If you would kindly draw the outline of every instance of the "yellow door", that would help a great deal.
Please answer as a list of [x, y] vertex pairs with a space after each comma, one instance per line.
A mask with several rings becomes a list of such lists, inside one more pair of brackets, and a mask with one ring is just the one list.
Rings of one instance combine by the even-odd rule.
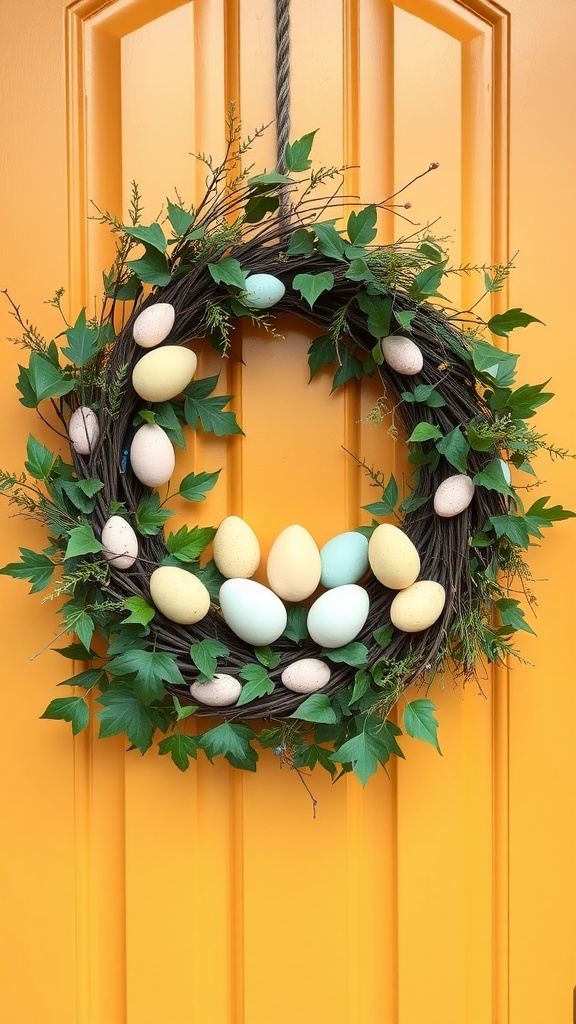
[[[36, 654], [54, 638], [54, 609], [1, 576], [2, 633], [0, 782], [3, 835], [0, 851], [0, 1019], [8, 1024], [512, 1024], [559, 1024], [570, 1019], [576, 973], [574, 856], [576, 753], [570, 586], [573, 540], [569, 524], [559, 526], [532, 559], [540, 601], [536, 640], [529, 638], [522, 649], [531, 665], [496, 672], [465, 689], [435, 684], [443, 757], [413, 740], [404, 742], [407, 759], [371, 779], [364, 792], [353, 776], [335, 784], [316, 770], [309, 781], [318, 803], [317, 818], [295, 774], [267, 755], [253, 777], [201, 760], [182, 776], [166, 758], [125, 752], [124, 743], [83, 733], [73, 741], [65, 725], [37, 721], [63, 674], [59, 656]], [[348, 186], [367, 202], [385, 197], [436, 160], [441, 167], [410, 189], [411, 217], [420, 223], [441, 216], [438, 233], [452, 238], [453, 262], [502, 261], [519, 249], [507, 301], [543, 319], [521, 338], [524, 372], [532, 382], [552, 377], [557, 399], [538, 419], [542, 428], [576, 451], [572, 393], [571, 269], [576, 228], [573, 196], [576, 8], [569, 0], [507, 0], [292, 0], [292, 137], [318, 128], [315, 158], [324, 164], [349, 164]], [[234, 98], [247, 132], [274, 117], [274, 0], [3, 0], [0, 192], [0, 285], [49, 336], [59, 329], [54, 309], [42, 304], [63, 284], [71, 312], [98, 295], [109, 242], [88, 216], [90, 199], [115, 212], [126, 208], [128, 181], [139, 180], [151, 219], [174, 184], [193, 199], [202, 182], [189, 151], [222, 152], [224, 112]], [[325, 378], [307, 386], [305, 350], [314, 328], [291, 322], [282, 341], [245, 333], [241, 343], [244, 366], [227, 372], [246, 440], [215, 440], [195, 453], [228, 479], [201, 509], [206, 523], [230, 512], [244, 514], [267, 546], [282, 527], [303, 520], [319, 542], [352, 525], [369, 492], [340, 445], [378, 464], [394, 462], [395, 448], [361, 421], [375, 396], [352, 390], [330, 397]], [[3, 342], [1, 465], [20, 470], [27, 434], [36, 427], [14, 391], [19, 351]], [[1, 564], [14, 560], [17, 546], [32, 546], [33, 527], [2, 508]], [[547, 491], [570, 507], [576, 500], [568, 463], [541, 463]], [[261, 166], [274, 164], [273, 129], [254, 154]], [[0, 335], [14, 335], [8, 302], [1, 303]], [[461, 306], [471, 302], [475, 283], [463, 278]]]

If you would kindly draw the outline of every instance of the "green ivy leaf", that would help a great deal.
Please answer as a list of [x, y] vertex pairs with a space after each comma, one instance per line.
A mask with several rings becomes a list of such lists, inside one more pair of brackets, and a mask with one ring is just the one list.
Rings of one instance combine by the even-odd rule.
[[428, 698], [423, 698], [408, 703], [404, 710], [403, 721], [407, 734], [412, 737], [420, 739], [432, 745], [441, 754], [437, 736], [438, 722], [433, 713], [436, 709], [435, 705]]
[[182, 449], [186, 449], [186, 444], [183, 431], [182, 426], [172, 402], [162, 402], [154, 405], [154, 422], [163, 428], [172, 442]]
[[438, 427], [426, 422], [418, 423], [407, 440], [410, 442], [421, 442], [434, 439], [434, 440], [442, 438], [442, 434]]
[[25, 466], [27, 472], [37, 479], [42, 480], [46, 480], [50, 478], [55, 461], [55, 454], [30, 435], [27, 442], [27, 459]]
[[274, 651], [268, 646], [254, 648], [257, 659], [261, 664], [270, 669], [276, 668], [280, 663], [281, 657], [278, 653]]
[[374, 516], [387, 516], [393, 512], [398, 501], [399, 493], [398, 486], [393, 474], [383, 491], [382, 498], [380, 501], [361, 507]]
[[514, 544], [522, 548], [526, 548], [530, 545], [528, 527], [525, 521], [524, 517], [508, 514], [509, 515], [494, 516], [489, 519], [489, 522], [492, 526], [498, 538], [505, 536]]
[[293, 763], [295, 768], [306, 767], [312, 769], [318, 764], [333, 776], [336, 772], [335, 766], [330, 759], [330, 751], [326, 748], [318, 744], [303, 744], [294, 750]]
[[64, 332], [68, 340], [68, 346], [62, 348], [62, 353], [75, 365], [82, 367], [94, 357], [100, 348], [100, 333], [97, 329], [89, 328], [86, 321], [86, 310], [82, 309], [73, 327], [69, 328]]
[[177, 721], [179, 722], [193, 715], [198, 709], [198, 705], [189, 704], [182, 706], [178, 698], [173, 693], [172, 698], [173, 704], [176, 711]]
[[429, 498], [425, 496], [419, 496], [414, 493], [410, 493], [399, 505], [399, 511], [408, 514], [417, 510], [428, 502]]
[[268, 674], [263, 664], [245, 664], [239, 674], [241, 679], [245, 682], [236, 706], [241, 706], [246, 704], [259, 697], [270, 694], [274, 691], [274, 683]]
[[403, 400], [409, 403], [421, 403], [433, 408], [439, 408], [445, 406], [446, 402], [438, 393], [435, 385], [426, 385], [422, 384], [416, 386], [412, 392], [404, 392], [400, 394]]
[[73, 676], [59, 683], [58, 686], [67, 686], [80, 687], [85, 690], [88, 691], [97, 686], [106, 685], [108, 680], [105, 672], [101, 669], [88, 669]]
[[256, 190], [260, 192], [268, 192], [276, 189], [277, 185], [292, 184], [292, 178], [275, 171], [263, 173], [252, 177], [248, 180], [248, 185], [251, 190]]
[[304, 228], [297, 228], [291, 237], [286, 251], [288, 256], [297, 255], [312, 255], [314, 252], [314, 235], [311, 230]]
[[144, 536], [154, 536], [161, 530], [166, 522], [174, 515], [174, 511], [162, 507], [160, 497], [156, 492], [151, 495], [143, 499], [138, 506], [135, 518], [138, 532]]
[[111, 687], [97, 698], [98, 702], [103, 705], [102, 710], [97, 713], [100, 720], [99, 738], [106, 738], [125, 732], [130, 743], [144, 754], [151, 745], [156, 724], [156, 719], [150, 709], [144, 706], [136, 694], [124, 687], [120, 688]]
[[75, 381], [56, 368], [53, 363], [36, 352], [31, 352], [28, 370], [22, 372], [26, 374], [26, 393], [25, 397], [34, 394], [34, 400], [33, 405], [38, 405], [41, 401], [51, 398], [61, 397], [75, 389]]
[[550, 496], [545, 496], [538, 499], [533, 503], [525, 514], [525, 520], [532, 526], [550, 527], [552, 523], [576, 517], [576, 513], [564, 508], [560, 505], [551, 506], [547, 507]]
[[394, 632], [393, 626], [390, 625], [377, 628], [373, 633], [374, 640], [382, 649], [388, 646], [393, 636]]
[[426, 258], [436, 263], [442, 260], [444, 254], [442, 249], [435, 243], [427, 241], [421, 243], [418, 249]]
[[230, 653], [229, 649], [225, 644], [218, 640], [213, 638], [205, 638], [204, 640], [196, 642], [190, 646], [190, 655], [200, 674], [199, 681], [203, 682], [212, 679], [216, 672], [218, 659], [228, 657]]
[[344, 254], [346, 243], [334, 226], [334, 221], [329, 221], [325, 222], [319, 222], [314, 225], [314, 229], [318, 242], [318, 248], [320, 252], [328, 258], [340, 261], [344, 260]]
[[469, 445], [475, 451], [487, 451], [494, 447], [495, 442], [493, 437], [487, 437], [478, 430], [478, 424], [483, 421], [473, 420], [468, 424], [466, 434]]
[[444, 437], [436, 442], [436, 449], [445, 457], [447, 461], [461, 473], [467, 473], [467, 457], [469, 449], [469, 445], [460, 428], [457, 426]]
[[159, 224], [154, 223], [148, 226], [139, 225], [133, 226], [123, 226], [124, 233], [130, 237], [145, 244], [147, 250], [151, 247], [161, 253], [166, 253], [167, 241], [163, 231]]
[[145, 599], [140, 596], [135, 596], [127, 599], [124, 603], [124, 608], [130, 612], [129, 616], [122, 621], [126, 624], [140, 624], [146, 626], [155, 617], [155, 610]]
[[372, 678], [369, 672], [366, 669], [362, 668], [355, 673], [353, 691], [350, 700], [350, 705], [360, 701], [371, 688]]
[[390, 296], [370, 295], [363, 291], [359, 291], [356, 296], [358, 304], [367, 317], [367, 327], [370, 334], [374, 337], [379, 340], [389, 335], [390, 331], [390, 323], [392, 308], [392, 300]]
[[181, 771], [186, 771], [189, 766], [190, 758], [196, 759], [197, 755], [197, 751], [200, 745], [199, 737], [187, 735], [176, 731], [175, 733], [161, 740], [158, 745], [159, 755], [165, 755], [170, 754], [173, 762]]
[[88, 725], [89, 719], [89, 709], [84, 697], [80, 696], [69, 696], [53, 699], [40, 717], [47, 719], [61, 719], [71, 723], [73, 734], [76, 735]]
[[211, 473], [202, 472], [198, 474], [192, 473], [188, 474], [182, 481], [179, 488], [179, 495], [189, 501], [203, 501], [207, 492], [211, 490], [216, 484], [221, 471]]
[[127, 677], [134, 677], [134, 691], [142, 703], [148, 705], [154, 700], [163, 700], [165, 692], [164, 682], [179, 685], [184, 685], [185, 681], [176, 663], [174, 656], [166, 652], [150, 651], [139, 649], [132, 649], [115, 657], [107, 664], [106, 669], [112, 675], [123, 679]]
[[520, 602], [516, 600], [507, 598], [502, 598], [494, 603], [499, 612], [503, 626], [509, 627], [510, 632], [521, 630], [536, 636], [535, 632], [526, 621], [524, 612], [520, 606]]
[[288, 717], [294, 719], [312, 722], [331, 724], [335, 724], [337, 720], [336, 714], [327, 695], [319, 693], [313, 693]]
[[380, 733], [375, 733], [364, 731], [348, 740], [344, 744], [337, 748], [331, 756], [331, 760], [343, 764], [351, 764], [354, 772], [364, 786], [367, 781], [376, 771], [378, 763], [385, 765], [389, 759], [390, 753], [387, 737], [388, 735], [383, 728]]
[[232, 257], [227, 257], [216, 263], [208, 263], [208, 270], [215, 283], [221, 283], [244, 291], [247, 273], [242, 268], [238, 260]]
[[21, 562], [9, 563], [0, 569], [0, 574], [11, 576], [12, 578], [29, 580], [31, 584], [30, 594], [38, 592], [44, 589], [50, 584], [55, 567], [51, 559], [45, 555], [26, 548], [19, 548], [21, 556]]
[[288, 143], [285, 148], [285, 160], [286, 168], [289, 173], [298, 173], [303, 172], [310, 168], [311, 164], [310, 155], [316, 130], [303, 136], [292, 143]]
[[497, 314], [488, 320], [487, 325], [491, 332], [498, 336], [507, 338], [510, 332], [519, 327], [525, 327], [534, 322], [542, 324], [542, 321], [522, 311], [521, 308], [515, 307], [502, 314]]
[[168, 218], [176, 236], [180, 237], [186, 234], [186, 233], [194, 222], [194, 216], [179, 205], [175, 205], [169, 200], [167, 200]]
[[214, 389], [218, 380], [218, 376], [191, 382], [185, 390], [186, 399], [184, 409], [186, 422], [195, 430], [200, 423], [205, 432], [211, 432], [218, 436], [226, 436], [243, 433], [236, 420], [235, 414], [230, 411], [224, 412], [222, 408], [232, 400], [232, 395], [207, 397]]
[[351, 353], [345, 346], [339, 346], [339, 351], [340, 361], [337, 369], [334, 375], [331, 390], [332, 393], [348, 381], [354, 379], [361, 380], [363, 372], [363, 365], [358, 358]]
[[269, 213], [274, 213], [279, 207], [279, 200], [277, 196], [268, 194], [258, 194], [250, 196], [246, 204], [244, 218], [245, 222], [249, 224], [258, 223]]
[[357, 282], [362, 282], [372, 284], [378, 284], [377, 279], [368, 265], [365, 258], [354, 258], [351, 262], [349, 267], [345, 273], [345, 277], [350, 280]]
[[202, 569], [198, 570], [195, 567], [194, 572], [206, 587], [214, 600], [217, 600], [221, 586], [225, 582], [225, 578], [218, 569], [213, 559], [210, 559]]
[[103, 545], [95, 536], [93, 528], [87, 523], [72, 529], [69, 534], [69, 538], [64, 556], [65, 560], [71, 558], [91, 553], [96, 553], [103, 550]]
[[100, 657], [95, 653], [97, 652], [86, 649], [82, 644], [76, 643], [72, 643], [63, 648], [52, 648], [53, 652], [71, 660], [80, 661], [91, 661], [95, 658]]
[[403, 311], [394, 309], [394, 316], [399, 326], [402, 330], [409, 331], [413, 320], [416, 315], [416, 311], [409, 310]]
[[295, 276], [292, 285], [295, 290], [299, 291], [303, 299], [307, 301], [311, 309], [321, 294], [333, 288], [334, 284], [334, 276], [330, 271], [317, 274], [299, 274]]
[[170, 533], [166, 540], [166, 547], [169, 553], [173, 555], [179, 560], [185, 562], [196, 561], [214, 537], [216, 530], [211, 527], [201, 527], [195, 526], [191, 529], [184, 525], [175, 533]]
[[131, 269], [141, 282], [163, 286], [167, 285], [171, 279], [169, 267], [167, 259], [163, 252], [157, 250], [157, 248], [145, 245], [145, 255], [138, 260], [127, 261], [126, 266]]
[[332, 364], [336, 358], [336, 347], [334, 341], [329, 335], [317, 337], [312, 343], [308, 350], [308, 362], [310, 370], [310, 381], [314, 377], [317, 372], [324, 366]]
[[509, 484], [504, 474], [500, 459], [494, 459], [481, 471], [473, 477], [473, 484], [513, 497], [514, 493]]
[[320, 651], [320, 657], [325, 657], [335, 663], [343, 663], [355, 667], [361, 667], [367, 664], [368, 660], [368, 648], [362, 643], [354, 641], [339, 648], [325, 648]]
[[506, 386], [513, 383], [518, 355], [501, 350], [486, 342], [474, 341], [471, 354], [473, 365], [477, 372], [487, 374], [501, 386]]
[[208, 731], [200, 738], [200, 744], [210, 761], [217, 755], [223, 755], [229, 762], [234, 767], [255, 772], [258, 755], [255, 749], [251, 746], [250, 741], [255, 735], [252, 729], [246, 726], [225, 722], [215, 728]]
[[307, 618], [308, 610], [304, 607], [300, 605], [295, 605], [287, 608], [287, 625], [284, 631], [284, 635], [298, 645], [309, 637], [307, 626]]
[[369, 205], [357, 213], [353, 211], [349, 215], [347, 223], [347, 232], [350, 242], [354, 245], [363, 246], [368, 245], [373, 241], [376, 236], [377, 209], [375, 205]]
[[449, 260], [445, 259], [440, 262], [436, 262], [433, 266], [428, 267], [415, 276], [409, 287], [408, 293], [409, 297], [419, 302], [430, 297], [444, 297], [437, 291]]

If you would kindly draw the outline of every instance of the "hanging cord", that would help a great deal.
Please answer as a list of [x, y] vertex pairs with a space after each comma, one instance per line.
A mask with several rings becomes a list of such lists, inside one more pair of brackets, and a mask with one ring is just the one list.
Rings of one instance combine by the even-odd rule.
[[[285, 149], [289, 141], [290, 129], [290, 0], [276, 0], [276, 109], [277, 131], [277, 168], [280, 173], [286, 174]], [[280, 194], [280, 217], [285, 218], [289, 216], [289, 203], [288, 196], [283, 190]]]

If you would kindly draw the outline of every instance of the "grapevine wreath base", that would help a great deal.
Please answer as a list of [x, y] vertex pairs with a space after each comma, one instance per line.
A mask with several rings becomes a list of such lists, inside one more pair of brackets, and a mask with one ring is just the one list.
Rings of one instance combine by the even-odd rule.
[[[340, 180], [336, 167], [310, 171], [312, 134], [286, 148], [287, 174], [242, 172], [238, 125], [232, 119], [225, 161], [210, 170], [206, 194], [196, 208], [169, 202], [163, 224], [141, 225], [138, 191], [134, 188], [130, 225], [101, 214], [117, 236], [117, 261], [106, 276], [102, 314], [87, 323], [85, 311], [65, 331], [68, 345], [59, 351], [14, 311], [32, 357], [18, 380], [23, 402], [62, 431], [81, 408], [83, 436], [71, 445], [72, 466], [31, 437], [25, 475], [2, 474], [2, 488], [23, 511], [48, 525], [51, 542], [41, 555], [22, 548], [22, 560], [1, 571], [29, 579], [38, 591], [57, 578], [53, 593], [64, 596], [64, 628], [79, 638], [61, 652], [90, 665], [68, 681], [76, 692], [52, 701], [44, 716], [70, 720], [76, 733], [89, 723], [88, 691], [95, 691], [102, 737], [122, 732], [144, 753], [157, 729], [166, 734], [159, 747], [183, 770], [202, 748], [210, 758], [221, 753], [236, 767], [254, 769], [257, 757], [252, 741], [276, 748], [292, 766], [353, 769], [363, 781], [398, 748], [399, 726], [388, 717], [410, 682], [428, 683], [447, 660], [469, 676], [478, 662], [506, 658], [516, 629], [529, 630], [519, 603], [502, 588], [517, 576], [527, 593], [528, 570], [521, 554], [545, 525], [572, 514], [539, 498], [527, 511], [509, 480], [508, 462], [520, 472], [533, 473], [529, 459], [541, 447], [559, 455], [526, 422], [550, 395], [541, 385], [513, 388], [516, 358], [487, 341], [486, 327], [501, 337], [535, 319], [517, 308], [482, 321], [476, 313], [448, 310], [440, 294], [441, 279], [452, 270], [439, 244], [422, 231], [389, 246], [374, 246], [378, 213], [387, 206], [352, 207], [334, 186], [331, 196], [316, 200], [317, 189]], [[189, 526], [165, 538], [163, 527], [170, 513], [157, 494], [137, 477], [131, 459], [134, 431], [151, 422], [180, 444], [182, 427], [241, 433], [232, 412], [222, 412], [231, 396], [216, 397], [217, 381], [192, 379], [181, 392], [162, 402], [147, 402], [132, 386], [132, 371], [149, 353], [134, 340], [134, 325], [157, 302], [174, 309], [173, 327], [152, 352], [207, 340], [226, 358], [235, 358], [229, 332], [246, 317], [270, 330], [285, 313], [311, 319], [320, 334], [309, 350], [311, 372], [332, 364], [335, 388], [366, 376], [380, 379], [383, 396], [377, 410], [384, 421], [392, 403], [415, 468], [409, 491], [400, 501], [396, 484], [379, 470], [369, 470], [383, 497], [368, 507], [368, 522], [360, 528], [367, 537], [391, 514], [418, 551], [421, 563], [418, 579], [441, 583], [447, 599], [435, 622], [417, 633], [393, 628], [389, 609], [396, 594], [369, 571], [358, 583], [369, 594], [369, 615], [352, 642], [324, 649], [307, 637], [305, 608], [289, 605], [287, 630], [270, 644], [256, 649], [230, 629], [219, 609], [220, 574], [210, 555], [214, 531]], [[209, 611], [191, 626], [174, 622], [153, 605], [149, 580], [155, 567], [175, 564], [201, 578], [212, 596]], [[312, 657], [330, 666], [329, 683], [308, 696], [290, 691], [280, 680], [287, 666]], [[190, 696], [190, 686], [217, 674], [228, 674], [243, 684], [240, 698], [232, 706], [213, 708]], [[126, 521], [137, 536], [138, 556], [123, 568], [101, 539], [112, 515]], [[405, 731], [437, 745], [433, 703], [423, 696], [403, 702]], [[455, 515], [437, 515], [433, 501], [440, 483], [455, 475], [467, 477], [471, 501]], [[405, 336], [421, 355], [421, 368], [395, 368], [385, 340]], [[180, 486], [180, 495], [198, 501], [217, 479], [202, 467]], [[482, 268], [486, 293], [501, 289], [509, 267]], [[273, 300], [256, 300], [250, 288], [256, 274], [273, 286]], [[191, 733], [184, 720], [219, 715], [220, 725]], [[105, 646], [91, 646], [94, 634], [102, 636]], [[245, 722], [264, 720], [258, 732]], [[143, 256], [127, 258], [143, 244]]]

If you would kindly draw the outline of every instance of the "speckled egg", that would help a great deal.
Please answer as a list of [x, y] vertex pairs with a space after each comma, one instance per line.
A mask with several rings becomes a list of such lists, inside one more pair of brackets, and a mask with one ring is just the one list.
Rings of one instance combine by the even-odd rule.
[[403, 375], [415, 375], [423, 369], [423, 358], [421, 350], [411, 339], [403, 336], [396, 335], [384, 338], [381, 343], [384, 360], [390, 368]]
[[133, 338], [137, 345], [143, 348], [152, 348], [159, 344], [167, 338], [171, 331], [175, 320], [175, 311], [173, 306], [168, 303], [159, 302], [149, 306], [138, 315], [133, 326]]
[[309, 532], [299, 525], [291, 525], [281, 532], [272, 545], [267, 562], [267, 578], [271, 589], [284, 600], [297, 602], [305, 599], [313, 593], [319, 584], [321, 572], [320, 554], [316, 544]]
[[104, 547], [103, 555], [115, 568], [122, 569], [130, 568], [134, 563], [138, 555], [138, 539], [132, 527], [123, 517], [115, 515], [107, 520], [102, 530], [101, 541]]
[[325, 544], [320, 550], [321, 566], [321, 585], [330, 588], [358, 582], [368, 569], [368, 540], [363, 534], [352, 531], [337, 535]]
[[197, 358], [194, 352], [183, 346], [165, 346], [145, 355], [136, 363], [132, 375], [132, 384], [138, 395], [148, 402], [157, 403], [170, 400], [180, 394], [191, 381], [197, 366]]
[[260, 560], [260, 546], [256, 535], [249, 525], [241, 518], [237, 516], [228, 516], [220, 524], [216, 532], [213, 544], [213, 553], [214, 561], [221, 574], [228, 578], [248, 578], [252, 576], [258, 567]]
[[279, 279], [272, 275], [268, 274], [254, 274], [247, 277], [245, 283], [245, 293], [243, 297], [245, 304], [256, 308], [263, 309], [270, 308], [280, 301], [284, 295], [286, 290], [284, 285]]
[[500, 459], [499, 461], [505, 481], [510, 487], [511, 481], [511, 471], [508, 463], [504, 459]]
[[338, 648], [354, 640], [365, 624], [369, 611], [369, 600], [367, 592], [358, 585], [352, 584], [333, 588], [322, 595], [312, 604], [307, 617], [307, 627], [312, 640], [323, 648]]
[[68, 428], [68, 434], [74, 451], [82, 455], [89, 455], [93, 450], [99, 438], [100, 430], [98, 420], [95, 412], [89, 407], [82, 406], [75, 410], [70, 417]]
[[371, 535], [369, 543], [369, 562], [375, 576], [383, 585], [391, 589], [398, 590], [408, 587], [415, 582], [420, 571], [420, 559], [417, 549], [401, 529], [390, 524], [380, 524]]
[[442, 585], [434, 581], [423, 580], [414, 583], [397, 594], [393, 600], [390, 609], [390, 617], [394, 626], [404, 632], [413, 633], [423, 631], [435, 623], [441, 614], [445, 604], [446, 594]]
[[135, 476], [145, 485], [151, 487], [157, 487], [167, 482], [172, 475], [175, 465], [175, 455], [173, 446], [167, 434], [159, 425], [146, 423], [138, 429], [132, 441], [130, 449], [130, 463]]
[[321, 689], [329, 682], [331, 675], [330, 667], [321, 660], [313, 658], [307, 658], [295, 661], [284, 670], [281, 677], [281, 682], [287, 689], [300, 694], [309, 694]]
[[227, 579], [220, 589], [219, 599], [222, 615], [228, 625], [239, 638], [254, 646], [266, 646], [278, 639], [287, 626], [287, 611], [277, 595], [261, 584], [250, 579]]
[[159, 566], [152, 574], [150, 578], [150, 595], [155, 606], [164, 616], [174, 622], [184, 625], [194, 624], [204, 618], [210, 607], [210, 595], [207, 589], [198, 577], [184, 569], [174, 566]]
[[445, 479], [437, 488], [434, 495], [434, 509], [437, 515], [444, 518], [454, 517], [466, 509], [470, 504], [474, 496], [475, 486], [471, 478], [464, 474], [455, 474]]
[[217, 674], [209, 681], [202, 683], [197, 681], [191, 684], [190, 691], [192, 697], [200, 703], [213, 707], [230, 706], [236, 704], [242, 690], [242, 686], [239, 680], [227, 674]]

